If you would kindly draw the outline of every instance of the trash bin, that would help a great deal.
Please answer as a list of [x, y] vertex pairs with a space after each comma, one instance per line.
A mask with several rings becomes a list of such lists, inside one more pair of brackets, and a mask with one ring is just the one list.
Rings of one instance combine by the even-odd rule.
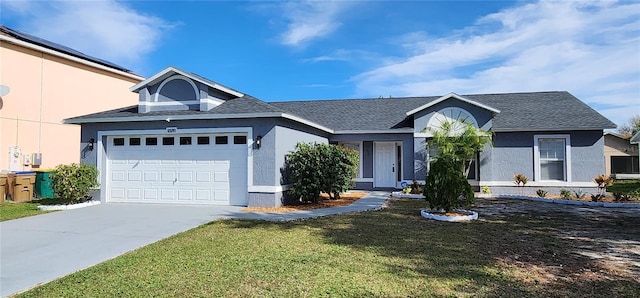
[[13, 172], [8, 175], [9, 190], [9, 194], [11, 198], [14, 202], [18, 202], [31, 201], [33, 198], [33, 194], [36, 176], [34, 171], [24, 171], [22, 172]]
[[52, 184], [51, 175], [52, 169], [41, 169], [36, 171], [35, 186], [35, 194], [37, 198], [48, 198], [46, 199], [54, 198], [54, 194]]
[[6, 195], [7, 177], [8, 179], [7, 175], [8, 174], [0, 173], [0, 203], [3, 203], [5, 200]]

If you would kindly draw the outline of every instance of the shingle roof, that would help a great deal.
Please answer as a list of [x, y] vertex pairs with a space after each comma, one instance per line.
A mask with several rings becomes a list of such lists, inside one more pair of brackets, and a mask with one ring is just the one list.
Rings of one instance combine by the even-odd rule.
[[[193, 115], [195, 119], [202, 116], [231, 115], [251, 117], [256, 114], [289, 114], [329, 128], [335, 131], [376, 131], [412, 128], [413, 122], [411, 116], [407, 117], [406, 113], [440, 98], [436, 96], [430, 97], [382, 98], [362, 99], [322, 100], [275, 102], [267, 103], [246, 94], [245, 96], [227, 101], [209, 111], [158, 111], [140, 114], [135, 106], [66, 119], [65, 123], [79, 123], [124, 117], [133, 121], [137, 118], [180, 116]], [[493, 119], [493, 130], [498, 132], [503, 131], [542, 131], [585, 130], [615, 128], [615, 124], [567, 92], [545, 92], [460, 95], [465, 98], [501, 110]]]
[[278, 108], [249, 95], [246, 95], [242, 97], [226, 101], [209, 111], [185, 110], [154, 111], [143, 113], [138, 113], [138, 105], [131, 106], [80, 116], [69, 118], [64, 120], [65, 123], [75, 124], [83, 122], [102, 122], [108, 119], [114, 120], [118, 118], [126, 118], [134, 121], [139, 118], [183, 116], [222, 115], [236, 115], [249, 114], [247, 115], [270, 113], [282, 113], [286, 112]]
[[[569, 93], [561, 91], [545, 92], [460, 95], [463, 97], [500, 110], [502, 112], [494, 116], [493, 123], [493, 131], [538, 131], [581, 130], [615, 128], [615, 124]], [[282, 102], [274, 102], [270, 104], [297, 115], [336, 130], [385, 130], [403, 127], [407, 125], [406, 112], [417, 108], [440, 97], [408, 97], [406, 98], [391, 98], [331, 100]]]

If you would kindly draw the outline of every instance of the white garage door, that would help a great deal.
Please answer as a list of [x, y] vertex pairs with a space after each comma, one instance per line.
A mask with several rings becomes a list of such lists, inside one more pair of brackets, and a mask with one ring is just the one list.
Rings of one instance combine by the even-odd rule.
[[118, 136], [108, 136], [107, 154], [108, 158], [107, 176], [107, 201], [112, 202], [186, 203], [232, 205], [247, 205], [247, 157], [248, 151], [246, 134], [193, 134], [185, 135], [175, 134], [171, 135]]

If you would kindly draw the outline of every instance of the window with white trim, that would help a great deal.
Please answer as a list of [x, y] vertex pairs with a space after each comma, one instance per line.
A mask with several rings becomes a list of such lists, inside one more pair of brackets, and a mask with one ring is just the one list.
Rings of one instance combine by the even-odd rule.
[[340, 145], [346, 148], [352, 149], [358, 152], [359, 160], [359, 162], [357, 174], [356, 178], [362, 178], [362, 143], [340, 143]]
[[534, 137], [534, 149], [535, 179], [539, 181], [570, 181], [570, 137], [567, 135], [538, 135]]

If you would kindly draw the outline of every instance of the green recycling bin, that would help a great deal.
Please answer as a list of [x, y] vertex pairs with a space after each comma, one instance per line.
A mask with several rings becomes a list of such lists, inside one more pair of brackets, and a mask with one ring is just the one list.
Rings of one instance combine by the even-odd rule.
[[53, 170], [44, 169], [36, 171], [35, 191], [36, 197], [41, 199], [46, 198], [54, 198], [53, 185], [52, 186], [51, 173]]

